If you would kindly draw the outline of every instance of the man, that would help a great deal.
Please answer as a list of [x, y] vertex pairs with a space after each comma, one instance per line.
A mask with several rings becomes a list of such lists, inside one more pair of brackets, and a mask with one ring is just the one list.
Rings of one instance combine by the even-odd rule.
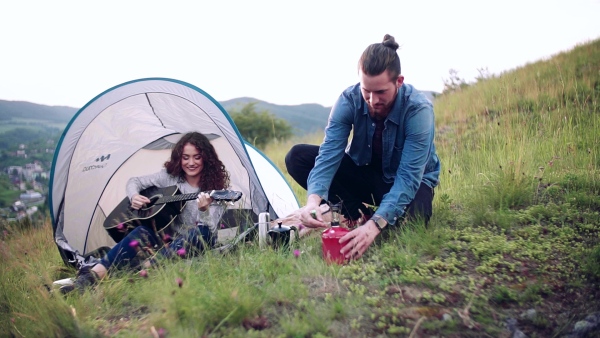
[[[360, 257], [374, 241], [375, 237], [407, 216], [411, 218], [423, 218], [427, 223], [432, 213], [432, 199], [439, 180], [440, 164], [434, 145], [434, 116], [432, 103], [411, 85], [404, 83], [404, 78], [401, 74], [400, 60], [396, 51], [399, 46], [391, 35], [385, 35], [383, 42], [368, 46], [359, 60], [358, 72], [360, 83], [345, 89], [331, 110], [323, 141], [320, 146], [302, 144], [293, 146], [285, 158], [288, 173], [307, 190], [307, 203], [300, 211], [300, 219], [303, 225], [310, 228], [326, 227], [319, 205], [324, 201], [334, 203], [343, 202], [343, 216], [353, 224], [366, 222], [340, 239], [340, 243], [346, 243], [341, 251], [346, 258], [353, 259]], [[374, 213], [363, 204], [378, 205]], [[348, 147], [348, 140], [352, 130], [352, 139]]]

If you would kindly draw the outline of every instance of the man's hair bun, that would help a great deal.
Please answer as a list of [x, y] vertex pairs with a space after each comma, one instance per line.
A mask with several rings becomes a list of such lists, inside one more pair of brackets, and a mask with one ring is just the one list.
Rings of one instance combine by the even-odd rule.
[[387, 47], [392, 49], [395, 51], [399, 48], [399, 44], [396, 42], [394, 37], [388, 34], [387, 33], [384, 37], [382, 44]]

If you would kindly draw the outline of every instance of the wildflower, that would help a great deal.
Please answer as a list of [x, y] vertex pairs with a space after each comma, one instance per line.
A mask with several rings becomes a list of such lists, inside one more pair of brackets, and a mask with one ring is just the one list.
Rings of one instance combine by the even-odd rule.
[[120, 223], [116, 226], [117, 230], [122, 231], [126, 228], [125, 227], [123, 223]]
[[153, 325], [150, 329], [153, 337], [160, 338], [165, 338], [166, 336], [166, 331], [164, 328], [160, 328], [157, 330]]
[[225, 224], [221, 223], [220, 226], [221, 229], [225, 229]]
[[183, 258], [184, 256], [185, 258], [186, 252], [185, 248], [180, 248], [182, 249], [177, 250], [177, 255]]
[[166, 243], [170, 243], [172, 240], [171, 236], [167, 234], [166, 233], [163, 237], [163, 241]]
[[148, 273], [147, 270], [143, 269], [139, 272], [139, 274], [140, 276], [146, 278], [148, 277]]
[[176, 280], [177, 285], [181, 288], [183, 284], [183, 280], [182, 279], [178, 277]]
[[296, 249], [295, 251], [294, 249], [293, 255], [297, 258], [299, 257], [301, 253], [300, 250]]
[[139, 242], [136, 240], [132, 240], [129, 244], [129, 245], [131, 248], [135, 248], [139, 246]]

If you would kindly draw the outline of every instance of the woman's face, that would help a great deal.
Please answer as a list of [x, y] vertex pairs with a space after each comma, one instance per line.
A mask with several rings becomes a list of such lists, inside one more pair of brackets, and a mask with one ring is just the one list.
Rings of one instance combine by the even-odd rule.
[[183, 171], [185, 172], [186, 178], [194, 178], [198, 177], [203, 169], [203, 160], [199, 152], [194, 145], [188, 143], [184, 145], [183, 152], [181, 159], [181, 166]]

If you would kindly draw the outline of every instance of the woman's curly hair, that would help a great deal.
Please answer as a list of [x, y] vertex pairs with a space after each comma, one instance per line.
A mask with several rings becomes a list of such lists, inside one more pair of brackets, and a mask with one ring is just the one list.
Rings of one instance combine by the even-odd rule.
[[192, 144], [199, 152], [203, 160], [203, 168], [200, 174], [201, 189], [204, 191], [211, 190], [217, 190], [228, 189], [230, 182], [230, 175], [216, 153], [215, 149], [206, 136], [198, 132], [190, 132], [183, 135], [172, 150], [170, 160], [165, 162], [164, 166], [169, 174], [175, 177], [179, 177], [184, 178], [185, 174], [181, 165], [181, 160], [183, 153], [183, 149], [186, 144]]

